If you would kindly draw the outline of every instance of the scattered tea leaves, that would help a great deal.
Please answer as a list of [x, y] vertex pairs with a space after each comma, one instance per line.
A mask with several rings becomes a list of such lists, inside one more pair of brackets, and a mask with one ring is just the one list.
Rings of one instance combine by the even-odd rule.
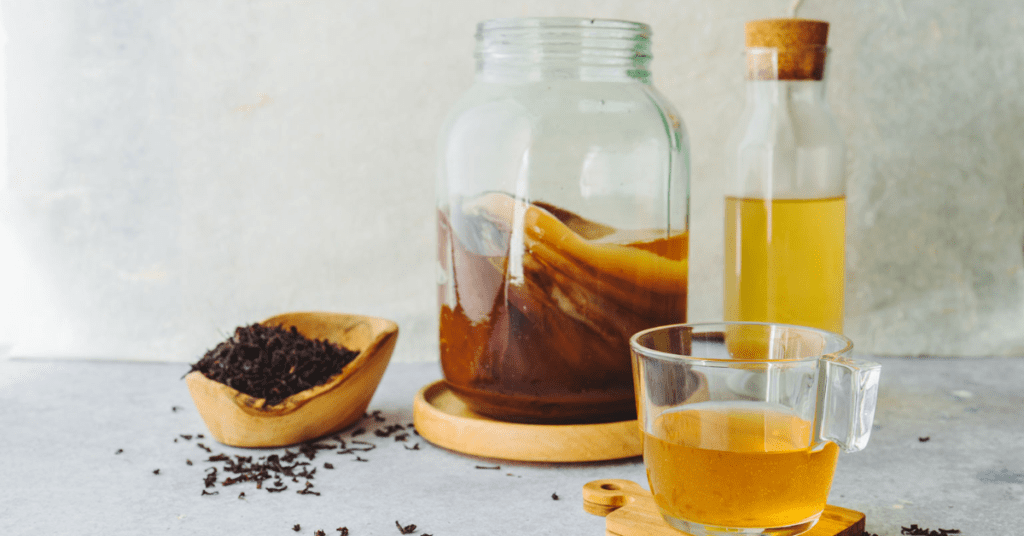
[[160, 473], [160, 469], [155, 469], [153, 472], [154, 475], [159, 475]]
[[416, 530], [416, 525], [412, 524], [404, 526], [402, 525], [396, 519], [395, 524], [398, 528], [401, 534], [413, 534]]
[[298, 532], [301, 530], [301, 525], [299, 524], [295, 524], [292, 528], [293, 531]]
[[552, 493], [551, 498], [556, 501], [561, 499], [559, 497], [557, 494], [558, 493]]
[[490, 466], [484, 466], [479, 465], [475, 466], [476, 469], [487, 470], [499, 470], [501, 469], [500, 465]]
[[926, 528], [920, 528], [917, 524], [913, 524], [909, 527], [901, 527], [901, 535], [912, 536], [947, 536], [959, 534], [962, 532], [957, 529], [943, 529], [941, 528], [933, 530]]
[[120, 448], [116, 450], [114, 454], [117, 455], [119, 455], [123, 453], [124, 452], [122, 448], [121, 450]]
[[202, 490], [201, 496], [214, 495], [218, 495], [220, 491], [216, 491], [210, 492], [204, 489], [205, 490]]
[[922, 443], [927, 442], [930, 440], [930, 436], [926, 436], [924, 437], [919, 437], [918, 440]]
[[340, 527], [336, 529], [334, 530], [336, 530], [340, 533], [339, 536], [349, 536], [349, 529], [346, 527]]
[[[366, 433], [368, 427], [360, 427], [348, 433], [340, 433], [289, 448], [276, 449], [262, 456], [242, 455], [216, 452], [200, 441], [193, 444], [210, 454], [200, 461], [210, 465], [204, 467], [203, 486], [210, 491], [206, 495], [213, 494], [212, 489], [248, 483], [258, 490], [265, 490], [270, 493], [279, 493], [289, 489], [288, 479], [295, 484], [296, 493], [302, 495], [321, 495], [312, 482], [316, 477], [319, 462], [314, 466], [311, 462], [325, 452], [337, 455], [352, 455], [351, 461], [366, 463], [372, 461], [363, 457], [359, 454], [377, 449], [380, 445], [352, 437]], [[373, 438], [392, 438], [406, 433], [413, 425], [389, 424], [378, 419], [385, 417], [382, 411], [365, 414], [364, 421], [381, 424], [369, 427]], [[189, 441], [203, 438], [202, 434], [180, 433], [174, 438]], [[325, 461], [321, 464], [325, 470], [337, 470], [337, 464], [332, 461]], [[405, 450], [421, 450], [420, 443], [402, 445]], [[500, 469], [500, 466], [479, 466], [484, 469]], [[185, 464], [189, 466], [195, 465], [192, 459], [186, 459]], [[245, 492], [239, 492], [238, 499], [245, 499]], [[122, 448], [116, 454], [123, 453]]]

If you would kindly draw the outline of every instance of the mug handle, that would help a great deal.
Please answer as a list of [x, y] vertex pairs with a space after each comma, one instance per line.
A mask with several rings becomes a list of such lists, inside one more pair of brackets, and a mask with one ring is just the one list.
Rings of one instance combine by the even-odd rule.
[[836, 355], [826, 355], [819, 360], [817, 403], [817, 410], [815, 416], [815, 429], [819, 442], [833, 441], [846, 452], [855, 452], [865, 448], [869, 440], [876, 408], [881, 365], [875, 362], [856, 360]]

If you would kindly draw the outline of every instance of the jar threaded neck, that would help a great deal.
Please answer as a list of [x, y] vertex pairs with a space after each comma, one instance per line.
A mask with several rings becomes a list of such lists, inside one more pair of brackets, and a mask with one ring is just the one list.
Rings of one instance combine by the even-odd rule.
[[652, 59], [650, 42], [651, 30], [647, 24], [634, 22], [596, 19], [556, 18], [513, 18], [488, 20], [478, 24], [476, 55], [478, 71], [481, 75], [532, 79], [545, 78], [619, 79], [627, 78], [649, 84], [651, 74], [648, 66]]

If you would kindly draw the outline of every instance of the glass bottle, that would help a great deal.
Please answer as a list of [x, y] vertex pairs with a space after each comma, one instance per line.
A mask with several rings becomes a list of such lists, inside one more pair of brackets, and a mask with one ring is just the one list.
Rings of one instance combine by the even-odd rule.
[[645, 327], [685, 321], [687, 288], [689, 147], [680, 117], [650, 82], [650, 27], [636, 22], [566, 18], [489, 20], [477, 25], [476, 80], [448, 116], [440, 137], [437, 200], [441, 364], [448, 386], [474, 411], [499, 420], [542, 423], [603, 422], [633, 418], [635, 410], [628, 338]]
[[775, 322], [808, 326], [842, 333], [843, 319], [845, 239], [845, 218], [844, 141], [826, 99], [825, 76], [828, 23], [798, 19], [751, 20], [746, 26], [747, 106], [733, 145], [733, 182], [725, 200], [724, 313], [725, 320]]

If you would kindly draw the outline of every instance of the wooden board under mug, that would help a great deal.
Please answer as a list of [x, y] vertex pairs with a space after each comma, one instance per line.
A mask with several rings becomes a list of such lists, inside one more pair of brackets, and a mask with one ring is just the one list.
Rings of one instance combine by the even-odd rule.
[[[603, 479], [587, 483], [583, 488], [584, 509], [589, 513], [606, 517], [606, 535], [611, 536], [680, 536], [684, 534], [668, 525], [662, 517], [652, 495], [635, 482], [619, 479]], [[827, 505], [818, 522], [813, 528], [800, 536], [860, 536], [864, 535], [865, 515], [856, 511], [830, 505]]]

